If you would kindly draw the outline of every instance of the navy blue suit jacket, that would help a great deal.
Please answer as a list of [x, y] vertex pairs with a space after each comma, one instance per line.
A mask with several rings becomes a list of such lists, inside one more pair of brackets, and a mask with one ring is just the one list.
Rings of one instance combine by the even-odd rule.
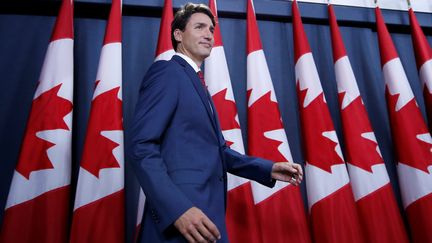
[[227, 172], [258, 181], [259, 183], [272, 187], [275, 182], [271, 178], [272, 161], [242, 155], [227, 147], [221, 133], [214, 106], [193, 68], [182, 58], [176, 55], [169, 61], [158, 61], [151, 66], [144, 78], [141, 86], [133, 124], [131, 156], [133, 168], [146, 195], [146, 204], [141, 229], [141, 242], [151, 243], [156, 242], [184, 242], [185, 240], [175, 228], [173, 224], [185, 211], [194, 206], [202, 210], [218, 228], [222, 237], [221, 242], [228, 242], [225, 224], [226, 188]]

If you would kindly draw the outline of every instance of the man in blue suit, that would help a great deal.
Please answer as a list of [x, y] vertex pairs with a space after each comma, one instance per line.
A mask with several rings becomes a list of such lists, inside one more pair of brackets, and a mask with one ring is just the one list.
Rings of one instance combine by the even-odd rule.
[[133, 129], [132, 165], [147, 198], [142, 224], [141, 241], [146, 243], [165, 242], [210, 242], [228, 242], [225, 224], [225, 215], [227, 180], [226, 172], [254, 180], [271, 188], [275, 183], [275, 179], [289, 182], [297, 186], [301, 181], [303, 176], [301, 166], [293, 163], [276, 163], [266, 160], [242, 155], [228, 148], [220, 130], [215, 108], [199, 75], [202, 62], [210, 54], [213, 44], [214, 17], [206, 5], [188, 3], [176, 13], [172, 26], [172, 40], [176, 55], [169, 61], [158, 61], [152, 65], [143, 79], [136, 108]]

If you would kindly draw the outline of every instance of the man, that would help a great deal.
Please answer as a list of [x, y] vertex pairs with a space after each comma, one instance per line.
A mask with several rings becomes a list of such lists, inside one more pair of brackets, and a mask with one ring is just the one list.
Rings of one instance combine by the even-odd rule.
[[135, 113], [133, 132], [132, 164], [147, 198], [142, 225], [141, 242], [207, 242], [228, 242], [225, 223], [226, 187], [227, 172], [254, 180], [271, 188], [275, 183], [275, 179], [287, 181], [295, 185], [300, 183], [303, 175], [301, 165], [290, 163], [278, 163], [239, 154], [227, 147], [221, 133], [214, 106], [199, 75], [201, 64], [210, 53], [214, 42], [213, 31], [215, 24], [214, 17], [206, 5], [188, 3], [177, 12], [172, 23], [171, 37], [176, 54], [170, 61], [158, 61], [151, 66], [143, 80]]

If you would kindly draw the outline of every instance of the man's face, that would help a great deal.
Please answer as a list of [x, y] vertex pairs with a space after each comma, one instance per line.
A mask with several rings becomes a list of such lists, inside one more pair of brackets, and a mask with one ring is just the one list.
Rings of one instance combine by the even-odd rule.
[[206, 14], [200, 13], [194, 13], [189, 19], [184, 31], [177, 29], [174, 32], [174, 36], [179, 43], [177, 50], [179, 52], [186, 55], [199, 65], [200, 65], [205, 58], [209, 56], [214, 43], [213, 33], [214, 31], [214, 27], [210, 18]]

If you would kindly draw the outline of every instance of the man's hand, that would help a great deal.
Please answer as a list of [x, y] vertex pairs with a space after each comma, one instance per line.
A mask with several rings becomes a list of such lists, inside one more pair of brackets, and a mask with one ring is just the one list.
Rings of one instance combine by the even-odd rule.
[[303, 173], [302, 168], [299, 164], [287, 162], [280, 162], [278, 163], [274, 163], [273, 167], [272, 168], [271, 177], [274, 179], [282, 181], [288, 182], [296, 186], [300, 184], [303, 178]]
[[217, 239], [220, 239], [220, 234], [217, 228], [213, 222], [199, 209], [193, 206], [184, 213], [175, 221], [174, 225], [186, 239], [190, 242], [216, 242]]

